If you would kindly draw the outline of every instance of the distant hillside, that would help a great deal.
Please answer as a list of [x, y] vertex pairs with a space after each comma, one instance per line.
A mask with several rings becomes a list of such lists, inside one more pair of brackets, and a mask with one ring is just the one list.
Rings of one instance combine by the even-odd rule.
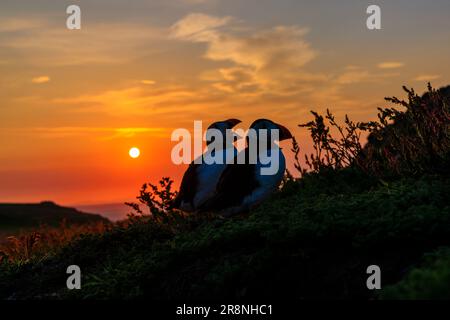
[[22, 229], [29, 229], [44, 224], [50, 226], [57, 226], [64, 220], [69, 224], [83, 224], [93, 222], [108, 222], [109, 220], [99, 215], [82, 212], [73, 208], [63, 207], [51, 202], [43, 202], [35, 204], [10, 204], [8, 203], [0, 204], [0, 234], [16, 232]]
[[130, 208], [124, 204], [124, 202], [119, 203], [98, 204], [90, 205], [76, 205], [75, 207], [80, 210], [83, 211], [100, 214], [105, 217], [112, 221], [116, 221], [123, 220], [127, 218], [127, 214], [130, 212]]

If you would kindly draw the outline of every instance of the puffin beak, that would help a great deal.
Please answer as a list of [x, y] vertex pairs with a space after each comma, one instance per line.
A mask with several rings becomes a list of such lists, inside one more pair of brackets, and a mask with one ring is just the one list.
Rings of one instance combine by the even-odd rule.
[[230, 129], [234, 127], [238, 124], [242, 122], [241, 120], [235, 119], [229, 119], [224, 122], [226, 122], [230, 125]]
[[243, 138], [241, 135], [240, 135], [235, 131], [233, 131], [234, 142], [235, 142]]
[[279, 139], [280, 141], [290, 139], [293, 137], [290, 131], [285, 127], [279, 124], [276, 125], [279, 127], [280, 133]]

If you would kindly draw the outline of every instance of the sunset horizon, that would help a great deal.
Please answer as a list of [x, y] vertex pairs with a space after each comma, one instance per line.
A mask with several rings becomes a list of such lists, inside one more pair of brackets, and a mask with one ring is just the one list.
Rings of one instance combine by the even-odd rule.
[[[379, 31], [366, 30], [366, 4], [348, 1], [338, 5], [320, 1], [315, 4], [289, 1], [275, 4], [270, 2], [247, 2], [244, 9], [238, 2], [177, 0], [169, 3], [133, 1], [132, 5], [79, 1], [83, 8], [81, 30], [68, 30], [65, 25], [66, 13], [65, 2], [55, 5], [47, 1], [5, 1], [0, 14], [1, 67], [0, 92], [2, 99], [0, 126], [1, 145], [0, 158], [0, 202], [34, 202], [49, 200], [66, 205], [120, 202], [133, 199], [144, 182], [155, 182], [165, 175], [173, 178], [178, 186], [186, 166], [176, 166], [170, 160], [171, 132], [179, 127], [191, 130], [195, 120], [203, 121], [206, 126], [217, 120], [234, 117], [242, 120], [241, 128], [245, 128], [262, 114], [288, 127], [296, 137], [303, 150], [311, 151], [311, 143], [307, 131], [296, 126], [311, 119], [310, 110], [332, 110], [341, 121], [346, 113], [356, 121], [376, 120], [377, 108], [386, 106], [385, 96], [404, 97], [401, 88], [404, 84], [424, 93], [428, 80], [437, 88], [450, 83], [448, 60], [450, 46], [443, 41], [448, 25], [443, 8], [450, 6], [445, 0], [429, 3], [414, 1], [383, 2], [383, 26]], [[127, 152], [135, 145], [142, 151], [138, 159], [130, 159]], [[422, 10], [425, 14], [419, 19], [415, 18]], [[291, 148], [287, 141], [284, 149]]]

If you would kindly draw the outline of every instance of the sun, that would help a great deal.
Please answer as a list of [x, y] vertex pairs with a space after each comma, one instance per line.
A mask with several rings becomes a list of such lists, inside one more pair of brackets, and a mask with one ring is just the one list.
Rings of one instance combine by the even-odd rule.
[[129, 150], [129, 156], [134, 159], [139, 157], [140, 155], [140, 150], [138, 148], [134, 147]]

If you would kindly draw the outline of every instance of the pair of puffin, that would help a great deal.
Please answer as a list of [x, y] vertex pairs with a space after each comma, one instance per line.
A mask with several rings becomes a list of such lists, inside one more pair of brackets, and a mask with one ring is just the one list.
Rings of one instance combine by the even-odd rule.
[[[204, 158], [210, 156], [209, 152], [219, 152], [213, 156], [223, 159], [220, 163], [208, 164], [196, 161], [192, 162], [183, 176], [179, 192], [173, 203], [172, 207], [187, 212], [205, 212], [214, 211], [225, 217], [229, 217], [247, 211], [260, 203], [276, 191], [282, 180], [286, 167], [286, 161], [281, 149], [276, 146], [272, 140], [271, 130], [279, 130], [279, 141], [291, 139], [292, 135], [287, 128], [270, 120], [260, 119], [253, 122], [250, 128], [256, 131], [257, 147], [257, 154], [256, 161], [250, 161], [250, 146], [239, 152], [235, 149], [234, 145], [228, 146], [225, 141], [221, 150], [208, 150], [201, 156]], [[276, 160], [277, 171], [271, 175], [262, 175], [262, 169], [270, 165], [260, 157], [259, 147], [267, 142], [267, 156], [272, 156], [273, 151], [279, 154], [273, 155]], [[230, 119], [225, 121], [215, 122], [208, 129], [218, 129], [226, 138], [226, 131], [233, 128], [242, 121], [235, 119]], [[227, 164], [227, 156], [231, 151], [234, 156], [233, 164]], [[260, 130], [267, 130], [267, 135], [259, 135]], [[245, 163], [239, 161], [245, 157]], [[266, 139], [266, 141], [259, 141], [259, 139]], [[207, 142], [208, 146], [212, 142]]]

